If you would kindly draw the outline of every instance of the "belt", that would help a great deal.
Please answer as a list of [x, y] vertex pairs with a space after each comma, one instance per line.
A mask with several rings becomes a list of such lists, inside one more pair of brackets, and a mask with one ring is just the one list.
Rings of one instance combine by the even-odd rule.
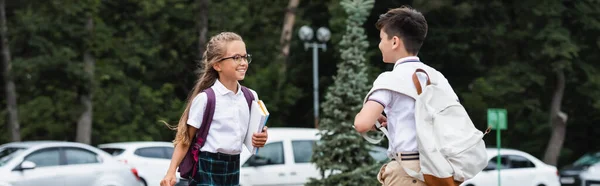
[[229, 161], [240, 161], [240, 155], [232, 155], [228, 154], [220, 153], [219, 152], [215, 153], [201, 151], [199, 155], [200, 157], [204, 156], [205, 157], [209, 157], [216, 160]]
[[397, 157], [391, 158], [394, 162], [398, 156], [401, 160], [404, 161], [419, 160], [419, 153], [417, 152], [413, 153], [397, 153], [396, 156]]

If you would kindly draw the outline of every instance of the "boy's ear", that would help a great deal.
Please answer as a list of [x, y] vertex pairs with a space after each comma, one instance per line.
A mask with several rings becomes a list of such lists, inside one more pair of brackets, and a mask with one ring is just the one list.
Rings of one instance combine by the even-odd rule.
[[402, 41], [399, 37], [395, 36], [393, 36], [392, 39], [392, 49], [396, 49], [402, 46], [402, 47], [404, 46]]

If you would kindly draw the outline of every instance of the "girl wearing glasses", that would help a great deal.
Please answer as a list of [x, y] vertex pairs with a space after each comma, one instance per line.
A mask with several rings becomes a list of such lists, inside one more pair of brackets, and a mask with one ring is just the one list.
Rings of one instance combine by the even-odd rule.
[[[201, 127], [207, 100], [207, 94], [202, 91], [211, 87], [215, 94], [215, 105], [213, 119], [204, 145], [199, 149], [197, 170], [193, 180], [190, 180], [190, 185], [239, 185], [240, 154], [242, 150], [243, 140], [248, 129], [249, 115], [249, 109], [244, 94], [238, 81], [243, 79], [251, 61], [251, 56], [247, 53], [245, 44], [240, 35], [230, 32], [223, 32], [212, 37], [208, 43], [202, 61], [204, 72], [195, 85], [187, 102], [187, 106], [178, 123], [176, 136], [174, 141], [175, 147], [167, 174], [161, 182], [160, 186], [173, 186], [177, 181], [175, 174], [178, 166], [181, 162], [193, 141], [196, 131]], [[255, 147], [263, 147], [267, 139], [266, 126], [261, 133], [255, 133], [252, 142]], [[256, 91], [250, 90], [256, 100], [259, 100]]]

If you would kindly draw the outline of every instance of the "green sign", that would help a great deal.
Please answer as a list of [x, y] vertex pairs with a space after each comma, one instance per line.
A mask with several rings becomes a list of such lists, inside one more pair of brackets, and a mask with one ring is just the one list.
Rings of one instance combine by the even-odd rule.
[[491, 108], [490, 110], [489, 108], [487, 114], [488, 126], [491, 126], [492, 129], [498, 130], [498, 129], [502, 130], [506, 130], [507, 128], [507, 113], [506, 109], [501, 109]]
[[[507, 113], [506, 109], [490, 108], [487, 113], [488, 122], [488, 126], [492, 127], [491, 128], [496, 130], [497, 142], [496, 141], [498, 153], [497, 155], [500, 156], [501, 140], [500, 130], [506, 130], [507, 128]], [[498, 186], [502, 185], [501, 184], [501, 180], [500, 173], [501, 169], [498, 167], [501, 167], [501, 161], [500, 163], [501, 158], [497, 158], [497, 162], [498, 172]]]

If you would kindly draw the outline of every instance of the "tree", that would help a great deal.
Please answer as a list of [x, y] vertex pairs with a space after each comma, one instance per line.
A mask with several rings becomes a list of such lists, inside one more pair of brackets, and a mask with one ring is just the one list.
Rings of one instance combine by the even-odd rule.
[[[569, 163], [583, 153], [598, 149], [578, 144], [599, 129], [588, 126], [596, 120], [597, 104], [585, 99], [598, 95], [597, 75], [593, 75], [597, 68], [592, 62], [598, 60], [598, 55], [590, 50], [598, 50], [597, 42], [591, 38], [598, 38], [598, 17], [596, 12], [600, 4], [594, 1], [523, 1], [517, 4], [494, 1], [483, 3], [476, 1], [464, 1], [458, 4], [448, 4], [443, 7], [432, 8], [427, 15], [430, 31], [422, 53], [426, 54], [422, 58], [443, 72], [450, 80], [465, 106], [475, 123], [482, 129], [487, 125], [485, 115], [487, 108], [500, 107], [507, 109], [510, 133], [503, 133], [502, 142], [503, 147], [519, 149], [530, 153], [550, 164], [557, 165]], [[486, 138], [488, 145], [493, 146], [495, 134]], [[566, 124], [567, 115], [569, 124]]]
[[[198, 7], [197, 11], [198, 19], [196, 20], [197, 24], [198, 34], [198, 56], [197, 58], [199, 62], [201, 60], [206, 49], [206, 45], [208, 41], [208, 30], [209, 24], [208, 26], [209, 8], [209, 0], [197, 0], [197, 7]], [[194, 85], [189, 83], [184, 85], [184, 90], [187, 92], [191, 91], [190, 90], [189, 85], [193, 86]], [[196, 65], [200, 67], [201, 68], [196, 68], [197, 70], [198, 71], [194, 72], [200, 74], [203, 67], [203, 65]], [[196, 66], [194, 65], [189, 65], [195, 63], [187, 63], [188, 68], [193, 68]]]
[[8, 40], [8, 28], [6, 19], [5, 0], [0, 0], [0, 32], [2, 52], [2, 63], [5, 87], [6, 100], [8, 115], [8, 120], [12, 141], [21, 141], [20, 128], [18, 116], [17, 101], [17, 95], [16, 91], [15, 84], [12, 78], [12, 70], [10, 48]]
[[199, 36], [198, 41], [198, 50], [199, 48], [198, 54], [199, 58], [202, 58], [203, 54], [206, 49], [208, 29], [208, 19], [209, 13], [208, 15], [209, 7], [209, 0], [197, 0], [198, 4], [198, 18], [197, 23]]
[[[370, 185], [377, 184], [375, 174], [365, 174], [365, 172], [374, 172], [372, 167], [377, 167], [367, 150], [369, 145], [353, 128], [354, 115], [360, 110], [364, 96], [369, 91], [365, 55], [368, 45], [363, 25], [374, 4], [374, 0], [344, 0], [340, 2], [347, 14], [346, 25], [346, 31], [339, 45], [342, 62], [338, 64], [337, 74], [333, 77], [334, 81], [333, 85], [328, 88], [325, 97], [325, 101], [322, 105], [323, 109], [323, 116], [319, 125], [319, 133], [321, 140], [316, 144], [311, 161], [315, 163], [321, 172], [322, 180], [312, 179], [309, 185], [331, 185], [335, 184], [348, 185]], [[325, 176], [336, 172], [334, 176]]]
[[[285, 12], [285, 14], [283, 22], [283, 28], [281, 34], [280, 40], [281, 52], [280, 56], [281, 55], [283, 56], [283, 60], [279, 62], [283, 63], [287, 63], [287, 56], [289, 55], [290, 43], [290, 42], [295, 21], [296, 14], [296, 10], [298, 6], [300, 0], [290, 0]], [[281, 66], [285, 69], [286, 65]]]
[[[283, 26], [281, 31], [281, 35], [279, 41], [280, 53], [276, 57], [277, 64], [279, 69], [278, 72], [280, 78], [277, 78], [277, 90], [293, 90], [297, 88], [295, 86], [291, 86], [288, 82], [288, 76], [287, 72], [288, 64], [288, 58], [290, 51], [290, 46], [294, 24], [295, 24], [296, 10], [299, 4], [299, 0], [290, 0], [287, 6], [283, 20]], [[277, 91], [279, 93], [275, 93], [274, 96], [277, 100], [281, 100], [285, 99], [285, 94], [280, 93]]]
[[[92, 96], [94, 80], [94, 59], [91, 53], [91, 45], [87, 45], [85, 51], [83, 55], [84, 69], [83, 69], [86, 76], [89, 84], [80, 93], [79, 97], [81, 103], [84, 107], [84, 111], [81, 114], [77, 123], [76, 141], [87, 144], [91, 144], [92, 133], [92, 129], [93, 107]], [[91, 16], [86, 19], [87, 21], [85, 27], [86, 33], [88, 33], [88, 39], [92, 39], [94, 31], [94, 22]]]

